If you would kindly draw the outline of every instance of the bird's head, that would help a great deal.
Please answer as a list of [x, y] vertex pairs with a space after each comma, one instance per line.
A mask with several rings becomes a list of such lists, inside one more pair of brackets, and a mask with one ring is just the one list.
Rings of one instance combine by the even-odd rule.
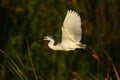
[[53, 39], [53, 36], [46, 36], [42, 39], [45, 40], [49, 40]]
[[53, 36], [47, 36], [43, 37], [36, 40], [42, 41], [40, 40], [47, 40], [48, 41], [53, 40]]

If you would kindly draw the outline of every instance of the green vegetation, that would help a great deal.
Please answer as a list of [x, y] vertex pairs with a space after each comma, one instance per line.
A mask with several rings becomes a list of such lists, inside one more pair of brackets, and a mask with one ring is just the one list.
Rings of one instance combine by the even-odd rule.
[[[119, 24], [120, 18], [120, 0], [57, 0], [1, 0], [0, 9], [0, 80], [119, 80], [120, 72], [120, 22]], [[66, 52], [64, 51], [54, 51], [48, 48], [46, 41], [37, 41], [36, 39], [44, 36], [49, 34], [54, 35], [58, 35], [55, 37], [56, 41], [60, 41], [61, 37], [61, 27], [63, 23], [64, 18], [68, 9], [74, 10], [80, 14], [82, 21], [83, 38], [82, 43], [84, 43], [88, 46], [86, 50], [78, 50]]]

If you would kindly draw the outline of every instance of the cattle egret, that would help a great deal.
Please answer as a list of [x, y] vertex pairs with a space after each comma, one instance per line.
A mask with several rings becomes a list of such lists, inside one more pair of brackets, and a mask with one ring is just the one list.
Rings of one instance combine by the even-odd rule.
[[86, 45], [81, 43], [80, 43], [82, 35], [81, 24], [81, 19], [77, 12], [70, 10], [69, 11], [68, 9], [67, 14], [64, 20], [62, 28], [62, 37], [61, 42], [60, 42], [55, 45], [54, 42], [55, 42], [52, 36], [46, 36], [45, 35], [44, 40], [46, 40], [50, 41], [48, 44], [49, 47], [54, 50], [58, 50], [69, 51], [73, 50], [72, 51], [78, 48], [81, 49], [85, 49], [86, 47]]

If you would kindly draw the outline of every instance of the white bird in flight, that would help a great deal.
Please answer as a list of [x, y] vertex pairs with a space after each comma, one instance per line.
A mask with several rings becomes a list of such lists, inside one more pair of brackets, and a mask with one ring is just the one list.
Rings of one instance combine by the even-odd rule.
[[67, 14], [64, 20], [62, 28], [62, 37], [61, 42], [60, 42], [55, 45], [54, 42], [55, 42], [52, 36], [46, 36], [45, 35], [44, 40], [46, 40], [50, 41], [48, 44], [49, 47], [54, 50], [59, 50], [68, 51], [72, 51], [78, 48], [81, 49], [85, 49], [86, 47], [86, 45], [81, 43], [80, 43], [82, 35], [81, 24], [81, 19], [79, 15], [75, 11], [69, 10], [68, 9]]

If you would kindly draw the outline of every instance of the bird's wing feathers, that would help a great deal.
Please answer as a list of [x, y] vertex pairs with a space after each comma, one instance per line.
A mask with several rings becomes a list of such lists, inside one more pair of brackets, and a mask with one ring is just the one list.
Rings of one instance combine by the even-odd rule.
[[62, 42], [67, 42], [72, 41], [78, 43], [79, 43], [79, 42], [81, 39], [82, 34], [81, 25], [81, 21], [80, 17], [76, 12], [69, 10], [68, 9], [67, 14], [63, 23], [62, 32]]

